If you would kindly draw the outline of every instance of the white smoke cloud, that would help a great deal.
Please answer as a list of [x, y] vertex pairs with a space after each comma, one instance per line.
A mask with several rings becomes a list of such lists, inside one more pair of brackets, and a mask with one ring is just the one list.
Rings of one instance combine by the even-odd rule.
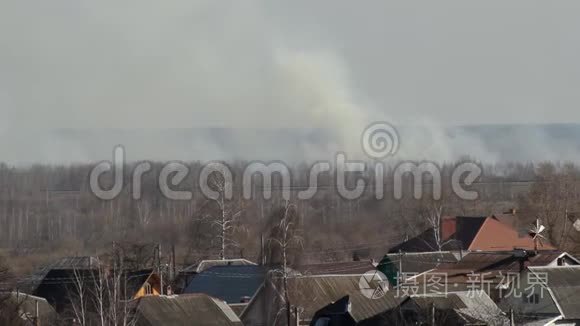
[[[523, 52], [506, 42], [524, 34], [538, 35], [528, 28], [513, 27], [513, 16], [497, 13], [495, 28], [483, 29], [485, 20], [476, 17], [468, 21], [441, 9], [448, 5], [430, 5], [438, 15], [422, 17], [433, 11], [407, 5], [377, 4], [368, 6], [307, 2], [243, 1], [177, 0], [166, 2], [147, 0], [116, 1], [58, 0], [50, 1], [0, 1], [0, 128], [2, 159], [13, 162], [65, 162], [109, 159], [114, 144], [125, 144], [129, 159], [212, 159], [235, 158], [260, 159], [321, 159], [341, 149], [360, 157], [360, 136], [365, 125], [375, 121], [389, 121], [395, 125], [419, 125], [418, 129], [402, 127], [401, 157], [445, 160], [468, 154], [495, 161], [506, 156], [489, 148], [488, 140], [468, 132], [451, 137], [445, 128], [459, 112], [466, 111], [459, 121], [483, 122], [482, 107], [496, 112], [494, 121], [501, 121], [510, 103], [525, 103], [530, 115], [538, 94], [533, 87], [549, 87], [526, 75], [538, 66], [536, 62], [554, 57], [534, 50], [534, 43], [521, 36], [522, 49], [535, 57], [516, 60], [533, 63], [528, 66], [507, 61]], [[501, 70], [503, 65], [522, 70], [520, 85], [513, 82], [519, 71], [509, 72], [517, 97], [492, 72]], [[559, 155], [559, 151], [529, 150], [535, 154], [521, 153], [513, 159]], [[533, 9], [550, 16], [565, 18], [568, 11]], [[495, 60], [489, 49], [502, 44], [506, 56]], [[400, 17], [429, 18], [426, 25], [410, 24]], [[525, 133], [511, 139], [515, 148], [526, 142]], [[569, 37], [558, 29], [542, 28], [547, 34]], [[535, 144], [552, 144], [539, 133]], [[481, 34], [477, 42], [465, 33], [471, 30]], [[550, 93], [553, 98], [568, 87], [555, 87]], [[464, 23], [461, 31], [448, 21]], [[484, 6], [476, 12], [498, 12]], [[535, 27], [522, 16], [522, 26]], [[507, 27], [509, 40], [499, 39]], [[353, 16], [354, 7], [366, 15]], [[575, 103], [576, 97], [568, 95], [569, 103]], [[412, 120], [411, 116], [421, 116], [423, 121]], [[561, 24], [576, 19], [558, 19]], [[468, 75], [474, 85], [463, 79]], [[481, 91], [494, 100], [483, 98]], [[532, 97], [522, 99], [524, 92]]]

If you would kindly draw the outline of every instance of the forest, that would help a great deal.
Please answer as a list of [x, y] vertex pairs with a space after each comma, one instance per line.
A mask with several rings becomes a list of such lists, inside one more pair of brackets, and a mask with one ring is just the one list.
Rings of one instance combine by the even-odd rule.
[[[405, 176], [404, 195], [400, 200], [387, 194], [379, 201], [373, 196], [372, 189], [356, 200], [346, 200], [336, 193], [331, 173], [320, 175], [317, 192], [311, 200], [296, 199], [296, 192], [306, 187], [307, 163], [297, 164], [293, 169], [294, 181], [289, 202], [281, 197], [280, 180], [274, 177], [272, 198], [267, 200], [258, 195], [248, 199], [242, 198], [239, 183], [235, 182], [233, 198], [226, 200], [210, 199], [198, 192], [189, 201], [169, 200], [159, 190], [159, 183], [155, 176], [164, 163], [153, 163], [152, 173], [143, 175], [142, 196], [136, 201], [131, 195], [130, 176], [126, 175], [125, 187], [119, 196], [111, 200], [98, 199], [91, 191], [88, 180], [92, 166], [88, 164], [63, 166], [35, 165], [26, 167], [0, 166], [0, 248], [15, 273], [27, 273], [46, 262], [61, 256], [100, 255], [109, 252], [115, 244], [126, 247], [136, 264], [143, 267], [152, 264], [155, 251], [160, 246], [161, 260], [177, 269], [196, 263], [202, 259], [243, 258], [262, 263], [267, 257], [270, 231], [281, 211], [291, 203], [298, 218], [295, 227], [301, 231], [302, 241], [296, 259], [302, 262], [332, 262], [380, 256], [394, 245], [425, 230], [434, 211], [444, 215], [487, 216], [516, 209], [520, 225], [524, 226], [539, 218], [547, 227], [548, 240], [563, 250], [578, 252], [579, 234], [573, 226], [580, 208], [580, 169], [572, 163], [479, 163], [483, 168], [483, 175], [470, 187], [479, 193], [478, 200], [468, 201], [457, 198], [444, 181], [441, 199], [434, 200], [430, 193], [428, 175], [423, 180], [425, 192], [421, 199], [414, 199], [411, 189], [413, 175]], [[202, 168], [203, 162], [189, 162], [188, 166], [192, 172], [176, 189], [195, 189], [194, 172]], [[234, 173], [234, 180], [239, 180], [241, 172], [248, 162], [228, 162]], [[444, 176], [460, 162], [440, 164]], [[389, 192], [389, 173], [385, 173], [385, 192]], [[348, 178], [369, 178], [368, 174], [362, 173]], [[255, 182], [255, 191], [259, 193], [259, 182]], [[105, 177], [105, 184], [113, 179]]]

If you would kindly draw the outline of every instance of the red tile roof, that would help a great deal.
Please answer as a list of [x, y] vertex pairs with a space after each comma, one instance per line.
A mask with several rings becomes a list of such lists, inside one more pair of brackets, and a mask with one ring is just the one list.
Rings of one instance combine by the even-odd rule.
[[[534, 240], [528, 235], [520, 236], [516, 230], [492, 217], [487, 217], [476, 234], [468, 248], [468, 250], [494, 251], [520, 249], [534, 250], [535, 248]], [[542, 244], [538, 243], [538, 250], [552, 250], [557, 249], [545, 241]]]

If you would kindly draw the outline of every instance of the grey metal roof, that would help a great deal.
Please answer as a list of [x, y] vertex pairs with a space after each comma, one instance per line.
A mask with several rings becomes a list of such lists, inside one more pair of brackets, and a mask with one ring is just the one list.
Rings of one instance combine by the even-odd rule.
[[560, 266], [556, 267], [529, 267], [530, 271], [538, 276], [539, 279], [545, 279], [547, 282], [547, 287], [556, 305], [565, 319], [580, 319], [580, 266]]
[[203, 260], [197, 264], [191, 265], [187, 267], [182, 270], [184, 272], [191, 272], [200, 273], [212, 267], [217, 266], [234, 266], [257, 265], [257, 264], [242, 258], [237, 259], [233, 259], [213, 260]]
[[266, 276], [267, 271], [266, 267], [253, 265], [234, 265], [230, 266], [216, 266], [208, 268], [195, 276], [182, 293], [204, 293], [230, 303], [239, 303], [244, 297], [252, 297], [263, 282]]
[[97, 257], [89, 256], [77, 256], [73, 257], [64, 257], [55, 261], [47, 266], [48, 268], [53, 269], [88, 269], [95, 268], [99, 265], [100, 261]]
[[211, 326], [223, 325], [228, 326], [241, 326], [242, 324], [239, 318], [229, 306], [222, 301], [216, 299], [204, 294], [188, 294], [176, 296], [147, 296], [136, 300], [134, 304], [136, 305], [136, 326], [179, 326], [188, 325]]
[[[468, 270], [475, 271], [502, 271], [519, 272], [521, 267], [520, 264], [521, 259], [516, 256], [515, 252], [511, 252], [471, 252], [465, 255], [461, 260], [456, 263], [442, 264], [439, 268], [444, 269]], [[558, 258], [562, 256], [570, 257], [572, 261], [576, 259], [561, 251], [539, 251], [539, 252], [528, 257], [526, 264], [529, 266], [545, 266], [553, 262]]]
[[100, 262], [98, 258], [93, 256], [78, 256], [76, 257], [64, 257], [54, 261], [38, 269], [32, 274], [18, 281], [18, 288], [24, 292], [31, 293], [35, 292], [37, 288], [50, 271], [55, 270], [75, 270], [73, 269], [81, 270], [97, 268], [99, 266]]
[[444, 310], [454, 310], [461, 316], [465, 316], [470, 319], [485, 322], [493, 321], [492, 325], [508, 325], [509, 321], [502, 312], [487, 294], [483, 291], [463, 291], [461, 292], [451, 292], [444, 295], [414, 295], [409, 299], [414, 301], [420, 308], [427, 309], [434, 305], [437, 309]]
[[[398, 306], [403, 298], [396, 297], [394, 291], [387, 291], [384, 296], [374, 299], [370, 299], [364, 296], [359, 286], [359, 282], [362, 275], [319, 275], [315, 276], [306, 276], [290, 277], [288, 280], [288, 291], [291, 304], [299, 307], [304, 310], [300, 313], [302, 318], [307, 321], [312, 319], [317, 311], [334, 302], [348, 295], [351, 303], [351, 309], [350, 313], [355, 321], [362, 321], [378, 315]], [[268, 286], [275, 286], [277, 291], [273, 293], [283, 293], [282, 288], [282, 279], [278, 278], [268, 282]], [[268, 291], [264, 291], [263, 287], [257, 295], [267, 295]], [[270, 302], [274, 303], [276, 298], [267, 298], [266, 302]]]

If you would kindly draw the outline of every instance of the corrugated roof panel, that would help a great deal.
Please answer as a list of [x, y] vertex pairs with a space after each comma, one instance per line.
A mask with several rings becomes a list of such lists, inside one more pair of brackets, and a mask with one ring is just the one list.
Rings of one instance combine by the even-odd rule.
[[190, 295], [170, 296], [151, 296], [143, 297], [135, 301], [136, 307], [136, 326], [180, 326], [184, 325], [215, 326], [221, 325], [240, 326], [243, 324], [228, 305], [220, 303], [215, 299], [203, 294], [188, 294]]
[[580, 319], [580, 266], [561, 266], [557, 267], [530, 267], [530, 270], [538, 276], [538, 279], [544, 279], [547, 281], [547, 285], [557, 304], [560, 308], [562, 313], [566, 319]]

